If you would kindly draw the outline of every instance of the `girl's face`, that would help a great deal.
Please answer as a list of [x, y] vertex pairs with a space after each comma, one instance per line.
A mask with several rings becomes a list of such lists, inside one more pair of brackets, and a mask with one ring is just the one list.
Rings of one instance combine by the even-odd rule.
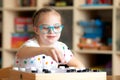
[[33, 30], [35, 31], [35, 32], [39, 37], [39, 41], [40, 45], [50, 45], [57, 41], [58, 40], [59, 40], [61, 33], [62, 32], [56, 33], [53, 31], [55, 30], [50, 28], [47, 33], [45, 33], [41, 32], [41, 30], [45, 30], [48, 28], [43, 28], [41, 29], [40, 26], [43, 25], [50, 25], [48, 26], [54, 28], [54, 25], [61, 25], [61, 19], [60, 15], [58, 15], [52, 12], [48, 12], [50, 13], [46, 13], [42, 15], [40, 19], [38, 24], [39, 24], [37, 28]]

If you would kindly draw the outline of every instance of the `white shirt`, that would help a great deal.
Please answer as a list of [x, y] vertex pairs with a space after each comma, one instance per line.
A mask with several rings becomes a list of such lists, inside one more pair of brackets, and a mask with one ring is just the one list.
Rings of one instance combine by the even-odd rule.
[[[53, 60], [52, 57], [48, 56], [43, 53], [43, 54], [35, 56], [30, 58], [24, 59], [17, 59], [16, 57], [15, 62], [15, 67], [24, 68], [29, 68], [34, 67], [38, 69], [43, 69], [47, 68], [48, 69], [53, 69], [58, 67], [58, 63], [55, 63], [57, 62]], [[55, 43], [53, 47], [57, 48], [58, 49], [63, 53], [66, 63], [69, 62], [73, 55], [72, 53], [65, 44], [59, 41], [55, 42]], [[22, 45], [25, 45], [31, 47], [40, 47], [40, 46], [35, 38], [34, 38], [32, 39], [31, 39], [27, 41]]]

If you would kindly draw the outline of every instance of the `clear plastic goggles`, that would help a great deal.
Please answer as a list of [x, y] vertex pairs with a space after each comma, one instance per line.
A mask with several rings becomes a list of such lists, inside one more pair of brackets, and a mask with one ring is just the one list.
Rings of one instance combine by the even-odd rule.
[[62, 25], [56, 24], [52, 26], [45, 24], [43, 24], [39, 26], [41, 32], [45, 34], [48, 34], [51, 30], [55, 33], [61, 33], [62, 30], [64, 26]]

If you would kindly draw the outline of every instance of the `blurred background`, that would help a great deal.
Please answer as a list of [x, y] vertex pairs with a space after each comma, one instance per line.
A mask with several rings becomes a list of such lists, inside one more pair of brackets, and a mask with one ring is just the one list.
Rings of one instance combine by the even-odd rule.
[[[120, 64], [120, 30], [120, 26], [119, 28], [120, 22], [120, 1], [118, 0], [0, 0], [0, 67], [2, 68], [12, 66], [14, 62], [14, 58], [17, 51], [20, 46], [27, 40], [33, 37], [34, 34], [32, 30], [32, 16], [35, 11], [43, 7], [52, 7], [59, 11], [61, 15], [62, 15], [64, 28], [60, 40], [61, 41], [67, 44], [67, 45], [73, 52], [76, 57], [81, 61], [89, 68], [93, 69], [97, 69], [101, 71], [106, 71], [108, 76], [119, 75], [120, 75], [120, 68], [119, 70]], [[112, 78], [108, 79], [111, 80]]]

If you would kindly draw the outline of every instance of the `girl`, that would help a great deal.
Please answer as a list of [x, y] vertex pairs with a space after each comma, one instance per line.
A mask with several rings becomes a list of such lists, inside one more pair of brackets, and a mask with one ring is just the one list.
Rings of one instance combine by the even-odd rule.
[[34, 33], [36, 34], [35, 37], [29, 40], [23, 44], [17, 53], [16, 57], [17, 57], [15, 65], [20, 67], [29, 68], [33, 67], [33, 66], [39, 69], [42, 68], [48, 68], [50, 69], [57, 68], [57, 65], [61, 64], [65, 64], [69, 66], [79, 68], [83, 68], [84, 66], [81, 62], [76, 59], [72, 53], [68, 48], [63, 42], [58, 41], [59, 39], [63, 28], [61, 16], [57, 11], [51, 8], [42, 8], [35, 13], [33, 17], [33, 25]]

